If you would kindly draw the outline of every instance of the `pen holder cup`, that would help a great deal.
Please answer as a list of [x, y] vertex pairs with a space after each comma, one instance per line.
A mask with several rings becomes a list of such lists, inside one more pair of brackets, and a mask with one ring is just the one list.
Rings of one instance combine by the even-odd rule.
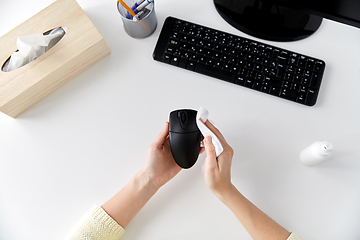
[[[130, 36], [134, 38], [139, 38], [137, 39], [145, 38], [149, 36], [156, 30], [157, 24], [157, 19], [155, 14], [154, 5], [154, 1], [147, 6], [134, 17], [130, 14], [126, 8], [117, 0], [117, 8], [121, 16], [123, 23], [124, 28], [126, 33]], [[126, 5], [131, 8], [137, 2], [130, 0], [122, 0]], [[139, 20], [136, 19], [140, 16]]]

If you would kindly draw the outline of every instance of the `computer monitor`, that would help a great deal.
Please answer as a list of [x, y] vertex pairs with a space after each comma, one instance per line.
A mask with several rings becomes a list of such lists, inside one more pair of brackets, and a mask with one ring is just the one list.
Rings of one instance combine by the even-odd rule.
[[320, 26], [323, 18], [329, 19], [360, 28], [360, 0], [214, 0], [215, 7], [219, 13], [225, 20], [236, 28], [250, 35], [267, 40], [278, 41], [293, 41], [303, 39], [313, 34]]

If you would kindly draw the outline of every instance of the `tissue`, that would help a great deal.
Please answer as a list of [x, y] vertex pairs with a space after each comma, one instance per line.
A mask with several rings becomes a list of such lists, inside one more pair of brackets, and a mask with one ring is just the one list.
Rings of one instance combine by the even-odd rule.
[[36, 34], [24, 36], [17, 37], [17, 44], [18, 50], [12, 54], [8, 60], [7, 60], [3, 66], [2, 71], [7, 72], [17, 69], [29, 63], [39, 57], [55, 45], [65, 35], [65, 31], [62, 27], [58, 27], [51, 30], [42, 34]]
[[223, 151], [223, 148], [220, 141], [217, 137], [204, 123], [208, 120], [208, 116], [209, 114], [208, 110], [202, 107], [200, 107], [197, 113], [196, 119], [196, 123], [200, 131], [204, 137], [211, 136], [212, 138], [212, 142], [215, 148], [217, 158]]

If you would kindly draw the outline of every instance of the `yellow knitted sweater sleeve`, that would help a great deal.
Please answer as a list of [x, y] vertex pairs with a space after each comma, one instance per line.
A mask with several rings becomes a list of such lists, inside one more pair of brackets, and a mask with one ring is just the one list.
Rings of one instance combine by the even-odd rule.
[[66, 240], [118, 240], [122, 236], [125, 231], [117, 222], [113, 219], [99, 206], [95, 205], [87, 212], [72, 230]]
[[[86, 213], [73, 229], [69, 235], [65, 240], [119, 240], [125, 231], [117, 222], [113, 219], [99, 206], [95, 205]], [[287, 240], [301, 240], [295, 233], [291, 233]]]
[[301, 240], [295, 233], [291, 233], [289, 237], [288, 236], [287, 240]]

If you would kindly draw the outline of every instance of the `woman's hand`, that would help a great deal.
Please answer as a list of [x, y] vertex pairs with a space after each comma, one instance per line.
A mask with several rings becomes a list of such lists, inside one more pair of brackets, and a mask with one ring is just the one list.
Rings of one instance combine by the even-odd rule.
[[169, 134], [169, 123], [167, 122], [162, 130], [155, 140], [151, 145], [148, 152], [144, 168], [142, 169], [150, 181], [157, 189], [164, 185], [167, 182], [173, 178], [176, 174], [180, 172], [181, 168], [176, 163], [173, 157], [170, 149]]
[[255, 240], [260, 240], [265, 239], [269, 240], [274, 239], [288, 239], [290, 233], [264, 213], [241, 194], [231, 182], [231, 165], [234, 152], [232, 148], [228, 144], [218, 129], [217, 129], [208, 121], [206, 121], [206, 125], [217, 137], [220, 141], [224, 149], [224, 150], [217, 158], [216, 155], [215, 148], [211, 141], [211, 137], [205, 137], [205, 147], [207, 154], [207, 158], [204, 169], [205, 181], [207, 185], [212, 191], [235, 215], [252, 237]]
[[209, 121], [206, 121], [205, 124], [217, 137], [221, 143], [224, 149], [222, 153], [217, 157], [216, 156], [215, 148], [212, 143], [212, 139], [210, 136], [206, 137], [204, 143], [207, 156], [204, 169], [204, 175], [206, 184], [216, 196], [220, 198], [221, 196], [225, 194], [233, 188], [231, 181], [231, 165], [234, 152], [232, 148], [228, 144], [223, 136], [217, 128], [212, 125]]
[[131, 179], [129, 183], [114, 196], [101, 206], [118, 224], [125, 228], [128, 224], [152, 196], [156, 193], [159, 188], [175, 176], [181, 169], [174, 160], [171, 153], [168, 134], [168, 123], [166, 123], [164, 128], [151, 145], [148, 152], [144, 167]]

